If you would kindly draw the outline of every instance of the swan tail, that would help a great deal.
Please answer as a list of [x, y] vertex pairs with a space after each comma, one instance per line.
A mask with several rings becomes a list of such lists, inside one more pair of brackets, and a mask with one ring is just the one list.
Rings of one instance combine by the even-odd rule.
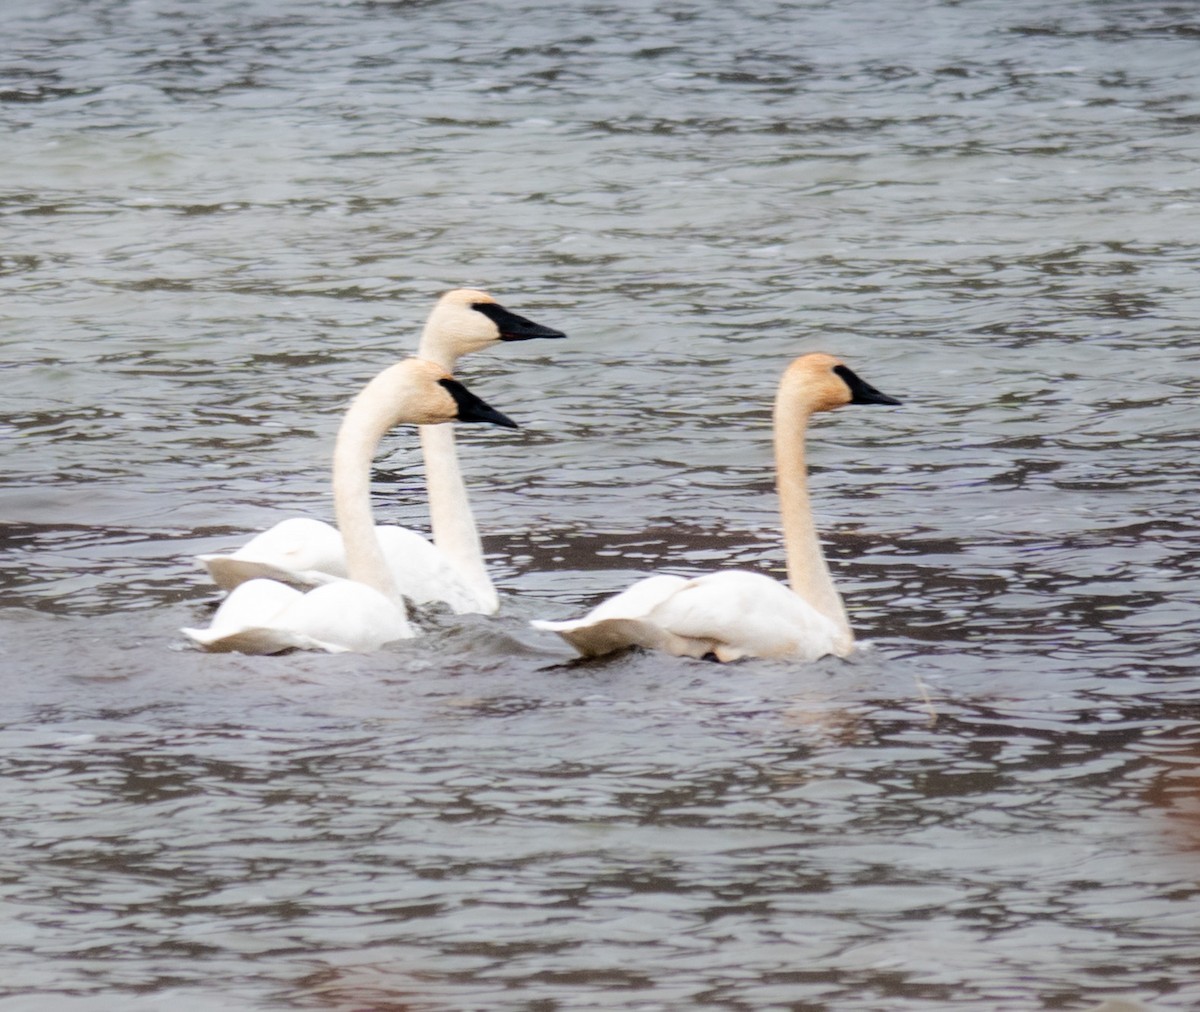
[[254, 580], [240, 584], [233, 590], [217, 610], [208, 629], [185, 628], [181, 631], [194, 642], [210, 652], [238, 652], [252, 654], [270, 654], [305, 645], [280, 623], [281, 617], [303, 597], [299, 591], [272, 580]]
[[333, 581], [339, 577], [319, 570], [293, 570], [269, 561], [240, 557], [236, 555], [201, 555], [196, 557], [216, 584], [223, 590], [232, 591], [242, 584], [254, 579], [266, 579], [276, 581], [298, 589], [310, 589]]
[[251, 655], [268, 655], [280, 653], [290, 649], [321, 650], [328, 652], [345, 652], [347, 648], [332, 644], [320, 643], [308, 637], [296, 635], [283, 630], [266, 627], [248, 627], [232, 631], [215, 633], [210, 629], [182, 628], [182, 632], [206, 651], [214, 653], [239, 653]]
[[556, 633], [583, 657], [597, 657], [634, 647], [663, 651], [678, 656], [701, 658], [714, 651], [711, 642], [682, 637], [648, 620], [633, 618], [611, 618], [594, 621], [586, 619], [574, 621], [553, 621], [535, 620], [531, 622], [532, 628]]
[[301, 588], [317, 586], [335, 578], [347, 576], [341, 537], [336, 528], [325, 522], [306, 517], [290, 517], [252, 538], [237, 551], [227, 554], [209, 554], [196, 557], [222, 589], [231, 591], [241, 584], [255, 578], [275, 579]]
[[664, 650], [680, 655], [699, 656], [681, 639], [648, 618], [649, 614], [689, 581], [681, 577], [661, 574], [639, 580], [624, 591], [598, 605], [582, 618], [562, 621], [534, 620], [531, 624], [533, 628], [556, 633], [585, 657], [593, 657], [634, 646]]

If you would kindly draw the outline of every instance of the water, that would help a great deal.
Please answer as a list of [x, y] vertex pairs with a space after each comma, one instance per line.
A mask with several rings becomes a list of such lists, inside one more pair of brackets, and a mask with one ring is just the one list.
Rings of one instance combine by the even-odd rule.
[[[157, 4], [45, 0], [0, 11], [2, 325], [0, 635], [3, 646], [0, 1009], [711, 1008], [881, 1010], [1084, 1008], [1118, 995], [1164, 1010], [1200, 1005], [1197, 669], [1196, 408], [1200, 20], [1191, 6], [1165, 2], [846, 2], [525, 6], [468, 1]], [[463, 462], [504, 606], [496, 619], [425, 616], [429, 635], [374, 656], [211, 657], [185, 648], [177, 627], [205, 621], [218, 597], [189, 557], [229, 546], [291, 511], [329, 517], [326, 459], [342, 405], [368, 376], [410, 350], [433, 297], [455, 285], [478, 285], [571, 338], [466, 359], [460, 375], [524, 429], [462, 432]], [[864, 650], [850, 662], [712, 664], [636, 653], [581, 665], [525, 621], [574, 613], [649, 570], [782, 569], [770, 470], [768, 405], [779, 370], [797, 353], [830, 349], [904, 407], [847, 410], [820, 420], [811, 449], [819, 524]], [[378, 462], [376, 510], [390, 521], [425, 526], [414, 437], [399, 430]]]

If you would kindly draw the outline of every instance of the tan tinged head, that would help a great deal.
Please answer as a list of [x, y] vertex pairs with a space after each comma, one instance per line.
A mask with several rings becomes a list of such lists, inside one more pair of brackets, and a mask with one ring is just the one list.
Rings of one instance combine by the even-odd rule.
[[419, 354], [444, 365], [449, 365], [460, 356], [479, 350], [500, 340], [499, 328], [483, 313], [475, 309], [475, 305], [494, 305], [496, 300], [486, 292], [472, 289], [455, 289], [442, 295], [431, 312], [424, 327]]
[[863, 380], [837, 357], [824, 353], [811, 353], [795, 359], [784, 372], [780, 387], [780, 398], [795, 402], [806, 413], [831, 410], [849, 404], [900, 404], [899, 400], [884, 394]]
[[418, 355], [451, 370], [459, 357], [482, 349], [497, 342], [543, 338], [561, 338], [566, 336], [560, 331], [539, 325], [504, 308], [487, 292], [474, 289], [455, 289], [444, 294], [435, 305], [428, 318], [422, 334]]
[[432, 425], [455, 421], [464, 422], [486, 422], [516, 429], [516, 424], [470, 391], [435, 362], [418, 358], [410, 358], [394, 365], [377, 375], [360, 394], [354, 406], [383, 421], [387, 427], [399, 424]]

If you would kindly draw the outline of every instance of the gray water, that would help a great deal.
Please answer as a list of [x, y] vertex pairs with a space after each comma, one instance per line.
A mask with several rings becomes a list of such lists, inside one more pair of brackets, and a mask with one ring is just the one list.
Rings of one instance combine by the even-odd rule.
[[[1136, 0], [842, 0], [533, 5], [457, 0], [196, 3], [33, 0], [0, 8], [0, 319], [1, 538], [0, 1009], [773, 1009], [836, 1010], [1081, 1009], [1118, 995], [1164, 1010], [1200, 1007], [1197, 427], [1200, 231], [1200, 8]], [[458, 285], [477, 285], [571, 339], [506, 347], [463, 361], [460, 376], [524, 428], [461, 431], [462, 460], [503, 604], [497, 618], [425, 615], [426, 636], [370, 656], [216, 657], [188, 648], [177, 628], [206, 622], [219, 597], [190, 556], [231, 546], [288, 514], [330, 515], [326, 463], [341, 408], [371, 374], [410, 351], [434, 297]], [[742, 566], [782, 576], [769, 447], [769, 404], [779, 372], [794, 355], [832, 351], [904, 406], [838, 411], [814, 427], [810, 452], [818, 522], [864, 649], [849, 662], [717, 664], [634, 653], [582, 664], [526, 620], [574, 614], [643, 573]], [[426, 528], [414, 433], [398, 430], [377, 463], [379, 517]]]

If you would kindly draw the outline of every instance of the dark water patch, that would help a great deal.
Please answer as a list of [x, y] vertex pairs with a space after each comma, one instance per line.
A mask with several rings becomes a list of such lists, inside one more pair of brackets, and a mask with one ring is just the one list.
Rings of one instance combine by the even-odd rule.
[[40, 258], [32, 255], [9, 255], [0, 257], [0, 276], [9, 276], [29, 273], [37, 270], [41, 264]]
[[112, 420], [120, 417], [117, 413], [98, 406], [39, 412], [35, 414], [0, 415], [0, 423], [21, 434], [22, 438], [38, 439], [53, 442], [62, 440], [83, 441], [106, 438]]
[[1065, 22], [1043, 25], [1020, 25], [1008, 29], [1013, 33], [1032, 36], [1043, 36], [1068, 39], [1082, 38], [1108, 42], [1119, 42], [1146, 38], [1187, 39], [1200, 36], [1200, 22], [1177, 21], [1170, 15], [1177, 12], [1167, 7], [1158, 12], [1158, 17], [1144, 18], [1144, 11], [1140, 9], [1136, 13], [1143, 15], [1130, 23], [1079, 28]]
[[0, 88], [0, 102], [23, 104], [36, 104], [70, 98], [82, 97], [95, 94], [98, 89], [82, 87], [58, 87], [46, 84], [23, 83], [20, 87]]

